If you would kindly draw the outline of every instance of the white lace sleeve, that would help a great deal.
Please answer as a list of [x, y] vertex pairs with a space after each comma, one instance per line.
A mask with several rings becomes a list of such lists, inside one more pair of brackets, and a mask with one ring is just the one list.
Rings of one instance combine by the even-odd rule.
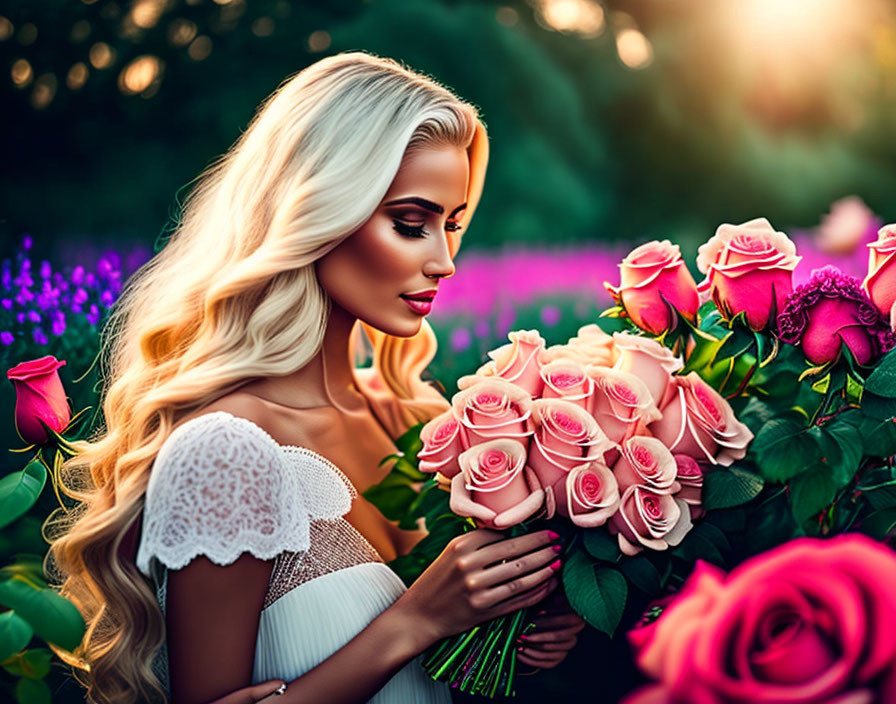
[[[220, 566], [231, 563], [246, 551], [261, 559], [270, 559], [285, 551], [302, 552], [308, 549], [310, 521], [321, 518], [337, 518], [348, 512], [355, 493], [340, 471], [309, 450], [279, 446], [259, 425], [225, 412], [213, 412], [194, 418], [175, 429], [157, 454], [146, 491], [141, 539], [137, 557], [137, 568], [149, 577], [152, 557], [170, 569], [180, 569], [201, 553]], [[291, 462], [286, 452], [301, 455]]]

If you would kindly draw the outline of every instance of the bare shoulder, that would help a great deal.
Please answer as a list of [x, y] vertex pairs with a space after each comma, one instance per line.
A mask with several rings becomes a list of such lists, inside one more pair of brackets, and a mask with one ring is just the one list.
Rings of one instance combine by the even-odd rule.
[[234, 416], [247, 419], [269, 433], [274, 423], [272, 414], [266, 403], [258, 397], [250, 393], [237, 390], [223, 396], [204, 406], [189, 413], [179, 421], [178, 425], [190, 420], [215, 412], [225, 412]]

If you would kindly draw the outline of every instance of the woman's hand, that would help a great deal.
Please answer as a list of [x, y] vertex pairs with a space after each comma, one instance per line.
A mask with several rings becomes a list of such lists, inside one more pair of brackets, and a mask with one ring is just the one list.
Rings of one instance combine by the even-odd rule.
[[563, 594], [555, 592], [543, 606], [543, 610], [532, 619], [536, 626], [535, 630], [519, 639], [520, 648], [517, 655], [517, 660], [524, 664], [543, 669], [555, 668], [567, 655], [577, 642], [576, 634], [584, 628], [586, 622], [578, 614], [574, 612]]
[[285, 683], [283, 680], [271, 680], [266, 682], [240, 689], [213, 701], [209, 704], [254, 704], [258, 702], [267, 701], [272, 703], [276, 701], [278, 697], [277, 692], [280, 691]]
[[442, 638], [462, 632], [480, 623], [514, 611], [532, 606], [541, 601], [558, 586], [557, 570], [561, 567], [558, 558], [561, 546], [555, 543], [558, 536], [551, 531], [540, 531], [506, 540], [500, 532], [486, 529], [478, 529], [452, 540], [441, 554], [393, 606], [404, 611], [424, 639], [426, 647]]

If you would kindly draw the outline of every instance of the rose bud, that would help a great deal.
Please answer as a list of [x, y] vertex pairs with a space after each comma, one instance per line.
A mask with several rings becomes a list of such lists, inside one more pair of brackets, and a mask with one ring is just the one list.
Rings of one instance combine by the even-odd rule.
[[620, 550], [626, 555], [633, 556], [642, 551], [644, 547], [660, 551], [679, 544], [692, 527], [689, 510], [686, 503], [666, 493], [660, 493], [646, 486], [632, 485], [623, 492], [618, 510], [610, 519], [608, 524], [610, 532], [616, 534]]
[[457, 382], [457, 386], [459, 390], [464, 390], [477, 383], [487, 379], [497, 377], [496, 369], [494, 361], [490, 361], [479, 367], [474, 374], [466, 375], [459, 378]]
[[67, 363], [50, 355], [23, 362], [8, 370], [6, 375], [13, 383], [16, 393], [15, 423], [18, 434], [27, 443], [40, 445], [48, 442], [49, 438], [45, 428], [41, 425], [41, 421], [54, 432], [61, 433], [67, 427], [71, 417], [68, 401], [57, 370]]
[[787, 297], [791, 292], [793, 271], [801, 259], [796, 253], [795, 244], [782, 232], [776, 232], [767, 219], [760, 218], [738, 225], [722, 224], [713, 237], [698, 249], [697, 267], [707, 278], [697, 287], [701, 294], [710, 297], [724, 317], [730, 320], [740, 313], [745, 313], [748, 326], [757, 332], [775, 324], [775, 316], [782, 311]]
[[658, 408], [663, 405], [674, 374], [680, 371], [684, 365], [683, 361], [666, 347], [652, 339], [643, 336], [617, 332], [613, 336], [615, 346], [619, 353], [614, 369], [634, 375], [646, 384]]
[[678, 323], [676, 311], [691, 321], [695, 319], [700, 304], [696, 284], [681, 256], [680, 248], [667, 240], [649, 242], [634, 249], [620, 264], [620, 284], [617, 288], [605, 281], [604, 286], [618, 304], [623, 307], [627, 315], [636, 326], [654, 335], [659, 335], [674, 328]]
[[603, 459], [603, 454], [615, 446], [606, 437], [591, 414], [572, 402], [560, 399], [536, 399], [532, 407], [532, 420], [534, 427], [533, 441], [529, 450], [529, 464], [537, 474], [542, 486], [552, 486], [562, 480], [573, 467], [598, 459]]
[[463, 428], [454, 415], [452, 408], [426, 423], [419, 434], [423, 447], [418, 453], [419, 470], [423, 472], [432, 473], [438, 472], [450, 479], [461, 470], [457, 462], [457, 456], [470, 446], [463, 441]]
[[518, 524], [535, 514], [544, 504], [544, 492], [534, 472], [526, 466], [527, 451], [524, 445], [513, 439], [495, 439], [472, 446], [457, 458], [462, 471], [451, 480], [450, 509], [458, 515], [471, 517], [482, 527], [501, 529]]
[[575, 403], [584, 409], [588, 410], [595, 383], [586, 373], [584, 367], [577, 361], [566, 359], [558, 359], [541, 366], [541, 374], [544, 385], [541, 398], [560, 398]]
[[868, 245], [870, 250], [868, 272], [862, 286], [883, 315], [888, 315], [896, 302], [896, 245], [896, 224], [887, 224], [878, 231], [878, 240]]
[[660, 414], [649, 390], [642, 380], [632, 374], [613, 369], [589, 366], [586, 370], [594, 381], [595, 387], [589, 410], [611, 442], [618, 443], [634, 435], [639, 426], [646, 425], [660, 418]]
[[814, 271], [809, 282], [796, 288], [778, 319], [779, 337], [785, 342], [800, 345], [805, 356], [812, 364], [823, 365], [839, 359], [841, 347], [844, 343], [858, 364], [865, 366], [895, 346], [896, 338], [888, 323], [860, 285], [859, 279], [844, 274], [834, 267], [828, 266]]
[[519, 386], [529, 392], [531, 397], [538, 397], [541, 393], [542, 382], [540, 372], [539, 352], [545, 348], [545, 341], [536, 330], [511, 331], [508, 335], [511, 343], [489, 352], [489, 356], [494, 362], [496, 375]]
[[527, 438], [532, 432], [529, 421], [532, 410], [532, 401], [529, 393], [513, 383], [497, 378], [485, 379], [455, 394], [452, 398], [452, 406], [455, 417], [459, 419], [464, 428], [466, 440], [469, 446], [497, 437], [516, 438], [525, 443]]
[[636, 436], [628, 439], [622, 443], [620, 456], [613, 466], [613, 473], [621, 491], [625, 491], [628, 487], [636, 484], [649, 487], [660, 493], [676, 493], [681, 487], [676, 481], [678, 467], [672, 454], [661, 441], [652, 437]]
[[675, 378], [673, 383], [676, 389], [667, 405], [661, 409], [662, 417], [648, 426], [649, 430], [675, 454], [685, 454], [695, 459], [728, 466], [745, 456], [747, 446], [753, 437], [752, 432], [736, 418], [728, 402], [694, 372]]
[[674, 456], [677, 466], [677, 472], [676, 481], [681, 487], [675, 497], [686, 502], [690, 508], [692, 520], [700, 518], [705, 512], [702, 506], [703, 471], [697, 461], [688, 455], [678, 454]]
[[557, 513], [568, 518], [578, 527], [589, 528], [601, 526], [615, 513], [619, 505], [620, 498], [618, 486], [613, 474], [602, 461], [596, 460], [590, 463], [581, 465], [570, 470], [563, 485], [559, 485], [556, 493]]
[[618, 352], [615, 348], [613, 336], [606, 333], [597, 325], [592, 323], [579, 328], [577, 336], [570, 338], [567, 346], [577, 353], [584, 364], [591, 364], [597, 366], [612, 366], [618, 357]]

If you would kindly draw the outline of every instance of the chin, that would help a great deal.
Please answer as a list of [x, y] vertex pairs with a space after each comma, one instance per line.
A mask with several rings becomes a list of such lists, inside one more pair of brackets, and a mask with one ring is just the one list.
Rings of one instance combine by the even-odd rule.
[[419, 318], [415, 321], [402, 321], [394, 320], [384, 321], [380, 324], [372, 323], [368, 323], [373, 327], [385, 333], [394, 337], [409, 338], [415, 336], [420, 330], [422, 326], [422, 318]]

